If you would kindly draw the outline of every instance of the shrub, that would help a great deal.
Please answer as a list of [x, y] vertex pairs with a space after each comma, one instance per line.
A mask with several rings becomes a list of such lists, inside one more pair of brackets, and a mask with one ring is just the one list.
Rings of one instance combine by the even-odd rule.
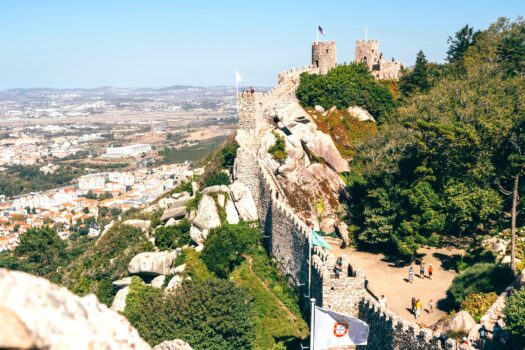
[[506, 318], [506, 327], [509, 332], [512, 336], [515, 343], [519, 346], [525, 346], [525, 288], [521, 288], [521, 290], [517, 291], [507, 300], [506, 305], [504, 311]]
[[206, 175], [203, 182], [204, 186], [204, 187], [208, 187], [218, 185], [227, 185], [231, 184], [231, 181], [229, 176], [225, 173], [221, 171], [213, 171], [206, 174]]
[[279, 164], [283, 164], [286, 159], [287, 159], [286, 144], [284, 138], [279, 134], [275, 132], [272, 134], [275, 136], [276, 140], [274, 144], [268, 149], [268, 153], [272, 155], [273, 159], [277, 161]]
[[475, 321], [479, 323], [482, 316], [487, 312], [491, 305], [495, 302], [498, 297], [497, 293], [491, 292], [489, 293], [481, 293], [471, 294], [467, 295], [465, 299], [461, 302], [461, 310], [467, 311], [473, 317]]
[[237, 225], [224, 225], [211, 231], [206, 241], [201, 257], [209, 270], [215, 273], [218, 277], [226, 278], [233, 268], [239, 264], [243, 259], [242, 255], [260, 239], [260, 231], [251, 227], [246, 223], [242, 223]]
[[191, 239], [189, 233], [191, 225], [187, 219], [183, 219], [181, 222], [175, 225], [161, 227], [156, 229], [154, 235], [155, 239], [155, 243], [158, 248], [162, 250], [173, 249], [183, 246], [190, 243]]
[[450, 287], [447, 291], [447, 296], [453, 303], [455, 307], [459, 307], [461, 304], [469, 294], [484, 293], [494, 292], [500, 294], [514, 279], [514, 275], [508, 266], [485, 263], [479, 263], [469, 267], [455, 277]]
[[254, 334], [252, 297], [243, 289], [236, 287], [232, 282], [215, 279], [204, 281], [185, 281], [178, 289], [171, 293], [164, 293], [159, 289], [146, 285], [138, 278], [134, 278], [131, 285], [126, 301], [126, 308], [124, 313], [130, 322], [139, 332], [142, 337], [153, 346], [165, 340], [182, 339], [189, 343], [195, 350], [206, 349], [249, 349], [254, 338]]

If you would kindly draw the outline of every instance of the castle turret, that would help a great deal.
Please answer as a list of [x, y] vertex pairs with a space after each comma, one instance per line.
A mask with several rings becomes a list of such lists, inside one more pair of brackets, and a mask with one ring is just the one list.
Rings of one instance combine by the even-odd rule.
[[320, 74], [325, 74], [332, 68], [336, 66], [336, 41], [326, 41], [324, 42], [313, 42], [312, 47], [312, 64], [315, 68], [319, 68]]
[[373, 70], [374, 66], [379, 64], [380, 59], [380, 55], [379, 40], [357, 40], [356, 42], [355, 61], [364, 63], [368, 66], [370, 70]]

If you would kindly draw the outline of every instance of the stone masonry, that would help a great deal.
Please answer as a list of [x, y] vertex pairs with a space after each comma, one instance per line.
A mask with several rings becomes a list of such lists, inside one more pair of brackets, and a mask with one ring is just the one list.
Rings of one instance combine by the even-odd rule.
[[378, 40], [357, 40], [356, 42], [355, 61], [365, 63], [376, 79], [399, 79], [403, 65], [399, 62], [393, 59], [390, 61], [384, 59], [383, 53], [381, 53]]
[[[274, 114], [282, 115], [289, 114], [300, 116], [305, 114], [295, 96], [301, 73], [320, 74], [324, 68], [329, 69], [321, 59], [320, 64], [292, 70], [279, 74], [277, 86], [267, 93], [257, 93], [238, 96], [239, 122], [236, 139], [240, 146], [237, 152], [236, 165], [237, 181], [245, 183], [252, 192], [257, 207], [266, 245], [271, 255], [277, 261], [281, 271], [297, 289], [301, 295], [307, 294], [309, 243], [310, 227], [294, 213], [272, 173], [262, 159], [258, 157], [257, 152], [261, 144], [260, 138], [266, 130], [272, 130], [271, 119]], [[363, 271], [353, 271], [346, 257], [342, 256], [343, 270], [337, 279], [333, 274], [336, 257], [317, 247], [313, 253], [312, 264], [311, 297], [315, 298], [318, 306], [358, 317], [370, 325], [369, 345], [358, 348], [373, 350], [433, 350], [458, 349], [455, 341], [448, 339], [400, 318], [379, 306], [377, 302], [369, 296], [364, 287], [365, 275]], [[312, 50], [313, 55], [318, 48], [314, 42]], [[335, 43], [333, 43], [333, 54], [335, 59]], [[304, 306], [310, 305], [306, 299]]]
[[319, 68], [320, 74], [325, 74], [332, 68], [336, 66], [336, 41], [320, 41], [318, 42], [313, 42], [312, 47], [312, 64], [315, 68]]

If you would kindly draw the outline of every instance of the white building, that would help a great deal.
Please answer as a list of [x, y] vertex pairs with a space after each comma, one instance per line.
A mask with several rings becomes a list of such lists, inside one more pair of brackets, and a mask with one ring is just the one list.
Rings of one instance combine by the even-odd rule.
[[151, 150], [151, 145], [147, 144], [137, 144], [121, 147], [110, 147], [106, 149], [106, 154], [103, 155], [103, 157], [110, 158], [119, 158], [132, 156], [136, 156]]
[[79, 189], [83, 191], [85, 191], [104, 188], [106, 182], [107, 174], [103, 173], [105, 174], [100, 174], [86, 175], [79, 178]]

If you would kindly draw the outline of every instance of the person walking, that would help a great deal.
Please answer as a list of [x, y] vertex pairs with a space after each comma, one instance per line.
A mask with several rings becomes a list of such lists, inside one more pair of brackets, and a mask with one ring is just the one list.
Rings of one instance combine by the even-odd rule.
[[382, 307], [386, 309], [386, 306], [387, 300], [384, 295], [381, 295], [381, 298], [379, 299], [379, 303], [381, 306]]
[[487, 335], [487, 331], [485, 327], [485, 325], [482, 325], [480, 329], [478, 330], [479, 336], [479, 345], [480, 349], [483, 349], [485, 345]]
[[429, 280], [430, 279], [432, 279], [433, 269], [433, 267], [431, 263], [430, 263], [428, 267]]
[[422, 305], [420, 299], [417, 299], [416, 302], [416, 307], [415, 318], [416, 320], [420, 317]]
[[495, 345], [499, 344], [502, 338], [503, 329], [502, 328], [500, 324], [500, 320], [498, 320], [494, 326], [493, 329], [493, 341]]
[[416, 313], [416, 298], [414, 297], [412, 297], [411, 302], [411, 310], [414, 316]]
[[434, 303], [432, 298], [428, 303], [428, 307], [429, 313], [433, 313]]
[[425, 276], [425, 266], [423, 262], [422, 261], [420, 265], [419, 276], [420, 278], [424, 278]]
[[414, 270], [412, 266], [410, 266], [408, 273], [408, 279], [409, 283], [413, 283], [413, 280]]

